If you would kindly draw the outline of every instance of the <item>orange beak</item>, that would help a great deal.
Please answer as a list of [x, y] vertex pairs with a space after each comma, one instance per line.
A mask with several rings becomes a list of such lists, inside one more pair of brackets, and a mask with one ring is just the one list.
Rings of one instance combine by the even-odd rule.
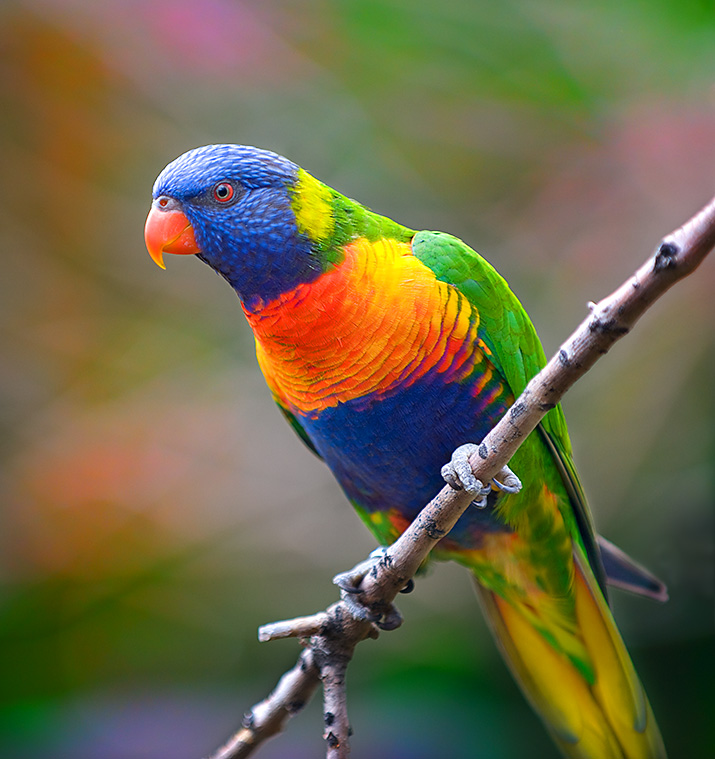
[[151, 257], [162, 270], [166, 268], [163, 261], [163, 253], [168, 253], [186, 255], [196, 254], [200, 252], [195, 239], [193, 228], [184, 213], [178, 210], [164, 210], [154, 205], [149, 213], [146, 221], [144, 233], [146, 246]]

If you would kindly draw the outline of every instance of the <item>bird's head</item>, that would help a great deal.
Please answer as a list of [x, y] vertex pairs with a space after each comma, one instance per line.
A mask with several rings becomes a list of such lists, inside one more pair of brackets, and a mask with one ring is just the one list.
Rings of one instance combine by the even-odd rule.
[[172, 162], [161, 173], [154, 184], [152, 207], [145, 225], [145, 242], [154, 261], [164, 269], [163, 253], [195, 254], [228, 280], [249, 309], [258, 302], [266, 302], [304, 282], [311, 282], [326, 269], [325, 257], [320, 254], [320, 238], [328, 232], [332, 222], [331, 191], [290, 161], [269, 151], [239, 145], [210, 145], [189, 151]]

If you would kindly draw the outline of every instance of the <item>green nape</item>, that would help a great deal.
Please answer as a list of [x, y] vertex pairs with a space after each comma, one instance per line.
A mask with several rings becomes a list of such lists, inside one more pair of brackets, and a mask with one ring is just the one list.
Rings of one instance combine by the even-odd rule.
[[372, 211], [359, 203], [343, 195], [324, 184], [300, 168], [297, 181], [291, 191], [291, 201], [299, 231], [311, 238], [314, 250], [323, 257], [326, 265], [337, 265], [343, 261], [343, 246], [353, 239], [363, 237], [372, 242], [386, 238], [408, 243], [414, 235], [414, 231]]

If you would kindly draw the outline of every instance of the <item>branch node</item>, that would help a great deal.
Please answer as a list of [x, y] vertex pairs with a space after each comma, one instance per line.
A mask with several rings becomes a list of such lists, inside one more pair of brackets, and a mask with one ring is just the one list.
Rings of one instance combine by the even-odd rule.
[[253, 729], [255, 722], [255, 716], [252, 709], [244, 714], [241, 723], [243, 728], [249, 729]]
[[422, 525], [428, 538], [434, 540], [438, 540], [442, 538], [446, 534], [445, 530], [438, 527], [434, 519], [426, 519]]
[[680, 252], [678, 246], [672, 242], [663, 242], [660, 246], [656, 254], [654, 262], [653, 270], [657, 273], [666, 269], [677, 267], [677, 254]]
[[566, 350], [562, 348], [560, 349], [558, 354], [559, 362], [566, 368], [571, 368], [571, 360]]
[[599, 317], [594, 317], [589, 323], [588, 327], [590, 332], [597, 332], [603, 334], [608, 334], [616, 336], [621, 336], [626, 334], [629, 332], [629, 328], [619, 323], [617, 319], [613, 318], [603, 319]]

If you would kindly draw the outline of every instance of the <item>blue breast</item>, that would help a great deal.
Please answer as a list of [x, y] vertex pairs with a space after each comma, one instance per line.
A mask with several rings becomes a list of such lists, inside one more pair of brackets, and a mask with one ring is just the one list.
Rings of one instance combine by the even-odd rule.
[[[485, 404], [484, 400], [501, 380], [497, 373], [478, 396], [474, 397], [470, 381], [444, 383], [441, 374], [433, 373], [387, 397], [374, 396], [347, 402], [325, 410], [316, 418], [301, 418], [301, 422], [349, 498], [368, 512], [396, 509], [410, 522], [421, 509], [444, 485], [440, 472], [456, 447], [467, 442], [480, 442], [506, 410], [506, 401]], [[497, 521], [491, 509], [481, 510], [472, 508], [466, 512], [449, 536], [466, 547], [472, 547], [481, 532], [508, 529]]]

